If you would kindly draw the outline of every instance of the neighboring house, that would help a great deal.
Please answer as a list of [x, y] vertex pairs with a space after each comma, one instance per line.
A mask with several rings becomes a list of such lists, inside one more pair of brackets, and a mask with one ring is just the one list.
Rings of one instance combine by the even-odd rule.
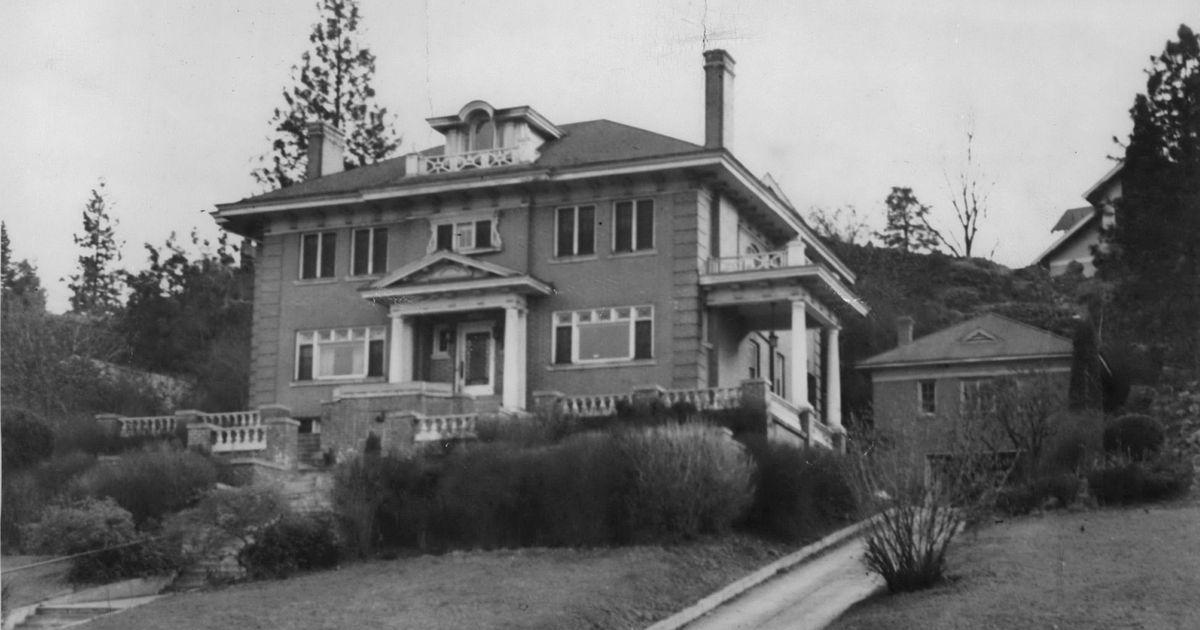
[[[474, 100], [455, 114], [428, 119], [446, 141], [439, 147], [341, 173], [342, 135], [327, 124], [311, 128], [308, 181], [219, 207], [214, 216], [224, 229], [257, 241], [251, 387], [252, 405], [281, 404], [335, 449], [351, 448], [370, 431], [382, 436], [385, 447], [438, 436], [481, 412], [522, 413], [542, 398], [581, 399], [653, 386], [714, 397], [713, 388], [737, 388], [744, 380], [775, 377], [773, 404], [797, 427], [810, 408], [834, 431], [840, 430], [839, 332], [846, 318], [863, 316], [868, 310], [851, 289], [855, 276], [814, 234], [771, 180], [754, 177], [730, 152], [733, 58], [717, 50], [705, 52], [705, 142], [703, 146], [606, 120], [556, 125], [529, 106], [499, 108]], [[406, 432], [416, 419], [418, 436]]]
[[1036, 264], [1049, 268], [1052, 277], [1068, 272], [1072, 264], [1078, 264], [1084, 276], [1089, 277], [1095, 274], [1093, 248], [1101, 245], [1101, 229], [1111, 227], [1115, 217], [1115, 201], [1121, 197], [1121, 184], [1120, 175], [1124, 162], [1119, 162], [1114, 168], [1082, 195], [1092, 205], [1066, 210], [1052, 229], [1052, 233], [1063, 232], [1036, 260]]
[[995, 403], [995, 387], [1000, 379], [1037, 380], [1050, 383], [1052, 391], [1061, 391], [1064, 404], [1069, 386], [1073, 347], [1071, 340], [996, 314], [985, 314], [914, 340], [912, 336], [912, 318], [900, 318], [898, 347], [860, 362], [857, 367], [871, 373], [875, 427], [889, 435], [919, 443], [921, 453], [945, 453], [951, 446], [955, 432], [969, 416], [987, 413]]

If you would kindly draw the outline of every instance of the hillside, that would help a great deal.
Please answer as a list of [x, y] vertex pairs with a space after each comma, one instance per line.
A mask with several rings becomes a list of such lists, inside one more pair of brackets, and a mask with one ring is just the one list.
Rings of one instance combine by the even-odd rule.
[[870, 401], [869, 378], [852, 366], [859, 361], [894, 347], [896, 343], [896, 318], [908, 314], [915, 319], [914, 336], [919, 337], [986, 312], [993, 312], [1070, 337], [1076, 309], [1064, 282], [1052, 281], [1045, 269], [1033, 267], [1016, 270], [982, 259], [959, 259], [941, 254], [916, 254], [893, 249], [828, 242], [829, 247], [858, 275], [855, 290], [872, 309], [866, 318], [847, 323], [844, 352], [844, 400], [853, 410]]

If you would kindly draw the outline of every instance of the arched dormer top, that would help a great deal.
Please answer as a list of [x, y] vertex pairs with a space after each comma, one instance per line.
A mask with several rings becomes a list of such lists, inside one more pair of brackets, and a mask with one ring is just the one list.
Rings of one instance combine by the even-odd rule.
[[459, 120], [464, 123], [468, 122], [470, 118], [477, 117], [480, 113], [488, 118], [494, 118], [496, 109], [484, 100], [473, 100], [465, 105], [458, 113]]

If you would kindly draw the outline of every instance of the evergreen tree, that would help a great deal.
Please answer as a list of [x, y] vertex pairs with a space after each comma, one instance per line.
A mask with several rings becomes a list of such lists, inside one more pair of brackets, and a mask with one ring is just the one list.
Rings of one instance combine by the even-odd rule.
[[384, 108], [377, 104], [372, 83], [375, 67], [375, 56], [359, 42], [359, 9], [357, 0], [319, 0], [317, 6], [320, 16], [309, 37], [311, 48], [303, 54], [301, 64], [292, 68], [292, 84], [283, 90], [284, 107], [275, 109], [270, 123], [273, 129], [271, 150], [259, 158], [260, 166], [251, 173], [258, 183], [269, 189], [281, 188], [302, 181], [305, 173], [307, 146], [306, 126], [311, 122], [324, 121], [337, 127], [346, 135], [346, 149], [343, 156], [344, 168], [348, 170], [387, 158], [399, 147], [400, 138], [390, 126], [391, 120]]
[[1200, 259], [1200, 39], [1184, 24], [1177, 29], [1178, 41], [1168, 41], [1162, 54], [1152, 58], [1146, 92], [1137, 96], [1131, 112], [1134, 123], [1121, 173], [1122, 197], [1115, 203], [1115, 224], [1104, 234], [1107, 244], [1097, 256], [1102, 278], [1114, 282], [1115, 331], [1152, 350], [1168, 363], [1200, 368]]
[[938, 250], [942, 240], [937, 232], [930, 224], [928, 219], [930, 210], [928, 205], [921, 204], [911, 188], [903, 187], [893, 187], [885, 202], [887, 209], [887, 223], [883, 231], [877, 234], [885, 247], [916, 253], [930, 253]]
[[75, 244], [84, 250], [78, 259], [78, 273], [70, 277], [69, 287], [72, 292], [70, 302], [73, 313], [101, 316], [113, 314], [120, 307], [121, 277], [113, 265], [120, 259], [119, 246], [115, 236], [116, 221], [108, 215], [108, 202], [105, 196], [105, 184], [103, 180], [91, 192], [91, 196], [82, 214], [83, 231], [73, 236]]
[[10, 242], [5, 223], [0, 222], [0, 273], [3, 277], [0, 304], [6, 313], [15, 306], [37, 310], [45, 310], [45, 294], [38, 276], [36, 267], [26, 260], [13, 261]]

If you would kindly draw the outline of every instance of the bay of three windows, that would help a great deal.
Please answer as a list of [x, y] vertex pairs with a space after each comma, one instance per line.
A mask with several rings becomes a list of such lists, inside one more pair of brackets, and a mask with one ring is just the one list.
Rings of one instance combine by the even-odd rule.
[[[652, 250], [654, 246], [654, 202], [650, 199], [615, 201], [612, 212], [612, 253], [624, 253]], [[597, 204], [585, 204], [556, 208], [556, 231], [555, 256], [559, 258], [594, 255], [596, 251]]]

